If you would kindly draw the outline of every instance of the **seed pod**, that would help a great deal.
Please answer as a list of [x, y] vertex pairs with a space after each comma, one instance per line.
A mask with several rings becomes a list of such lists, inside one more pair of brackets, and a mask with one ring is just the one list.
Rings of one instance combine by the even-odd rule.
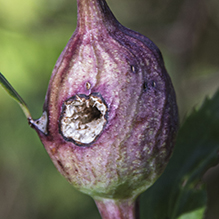
[[[98, 196], [108, 198], [120, 198], [136, 196], [152, 184], [162, 172], [171, 154], [177, 126], [178, 117], [174, 91], [169, 77], [165, 69], [159, 49], [146, 37], [124, 27], [113, 16], [104, 0], [78, 0], [78, 23], [77, 28], [58, 60], [53, 71], [45, 101], [42, 117], [33, 123], [45, 147], [59, 171], [78, 189], [93, 196]], [[128, 191], [124, 192], [128, 187]]]
[[30, 122], [36, 130], [41, 140], [59, 172], [74, 186], [81, 191], [90, 195], [96, 200], [102, 199], [133, 200], [141, 193], [151, 186], [164, 170], [172, 152], [178, 124], [178, 114], [174, 90], [170, 79], [166, 71], [160, 51], [148, 38], [121, 25], [114, 17], [104, 0], [78, 0], [78, 19], [77, 28], [55, 65], [49, 85], [43, 110], [43, 116], [38, 120]]

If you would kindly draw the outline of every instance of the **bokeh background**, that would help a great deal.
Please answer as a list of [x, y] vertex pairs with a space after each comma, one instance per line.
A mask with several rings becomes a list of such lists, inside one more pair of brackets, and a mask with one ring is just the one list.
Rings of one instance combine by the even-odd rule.
[[[206, 96], [211, 96], [219, 88], [219, 0], [107, 0], [109, 5], [117, 18], [122, 24], [147, 36], [155, 42], [162, 51], [166, 65], [176, 90], [180, 116], [182, 122], [193, 108], [199, 107]], [[0, 219], [59, 219], [63, 218], [100, 219], [99, 214], [92, 199], [74, 189], [56, 170], [36, 134], [28, 125], [24, 115], [17, 104], [6, 94], [4, 90], [0, 89]], [[34, 118], [40, 117], [48, 83], [54, 64], [76, 27], [76, 0], [0, 0], [0, 70], [16, 89], [27, 103]], [[216, 199], [219, 195], [219, 170], [214, 168], [209, 171], [204, 177], [210, 197], [209, 202], [209, 209], [206, 219], [217, 219], [216, 210], [218, 206]]]

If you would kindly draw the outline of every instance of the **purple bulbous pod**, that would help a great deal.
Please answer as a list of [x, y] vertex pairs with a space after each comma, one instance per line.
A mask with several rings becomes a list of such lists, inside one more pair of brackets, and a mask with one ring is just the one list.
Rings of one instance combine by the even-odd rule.
[[43, 109], [43, 116], [32, 123], [54, 164], [61, 174], [77, 189], [92, 196], [100, 206], [98, 200], [135, 200], [137, 196], [153, 184], [165, 169], [172, 152], [178, 125], [178, 114], [174, 90], [170, 79], [165, 68], [160, 51], [148, 38], [121, 25], [114, 17], [104, 0], [78, 0], [78, 21], [76, 30], [55, 65], [49, 85]]

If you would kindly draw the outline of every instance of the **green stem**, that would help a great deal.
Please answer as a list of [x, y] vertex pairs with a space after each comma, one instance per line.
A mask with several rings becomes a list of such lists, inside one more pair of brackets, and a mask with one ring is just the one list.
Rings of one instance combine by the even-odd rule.
[[29, 110], [25, 102], [24, 101], [12, 86], [2, 74], [0, 72], [0, 84], [13, 99], [19, 104], [25, 115], [28, 120], [32, 120], [32, 118]]

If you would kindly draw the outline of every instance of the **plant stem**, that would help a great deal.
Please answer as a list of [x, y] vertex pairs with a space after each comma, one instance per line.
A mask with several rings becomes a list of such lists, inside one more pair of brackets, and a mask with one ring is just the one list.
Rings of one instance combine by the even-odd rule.
[[140, 218], [139, 213], [139, 203], [138, 199], [136, 200], [130, 199], [122, 200], [106, 199], [103, 199], [99, 200], [95, 200], [97, 206], [102, 217], [102, 219], [138, 219]]
[[2, 74], [0, 72], [0, 84], [13, 99], [19, 104], [25, 115], [28, 120], [32, 120], [32, 118], [29, 110], [25, 102], [24, 101], [12, 86]]

